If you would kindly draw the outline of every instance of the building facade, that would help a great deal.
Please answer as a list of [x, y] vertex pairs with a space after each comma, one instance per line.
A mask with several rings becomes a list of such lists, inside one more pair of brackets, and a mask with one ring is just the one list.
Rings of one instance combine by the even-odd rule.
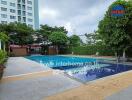
[[0, 0], [0, 23], [4, 23], [17, 22], [25, 23], [26, 24], [34, 29], [38, 29], [39, 27], [39, 15], [38, 11], [39, 13], [38, 8], [38, 0]]

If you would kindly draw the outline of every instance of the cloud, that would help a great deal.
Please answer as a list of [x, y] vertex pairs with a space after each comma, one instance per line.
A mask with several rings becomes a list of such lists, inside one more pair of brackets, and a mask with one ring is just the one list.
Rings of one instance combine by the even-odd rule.
[[40, 24], [47, 24], [51, 26], [65, 26], [69, 33], [68, 35], [76, 34], [80, 35], [81, 34], [90, 33], [94, 31], [95, 30], [97, 30], [99, 21], [102, 19], [103, 19], [105, 13], [108, 8], [109, 5], [112, 5], [110, 4], [116, 0], [39, 0], [40, 18]]
[[42, 17], [47, 16], [51, 18], [55, 18], [59, 15], [58, 11], [48, 8], [45, 8], [45, 10], [44, 8], [40, 14], [40, 18], [44, 18]]

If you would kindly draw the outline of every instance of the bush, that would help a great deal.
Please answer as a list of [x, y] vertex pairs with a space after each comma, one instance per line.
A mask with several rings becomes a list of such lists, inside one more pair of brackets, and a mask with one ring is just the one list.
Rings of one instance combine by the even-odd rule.
[[0, 51], [0, 64], [3, 64], [7, 57], [7, 53], [5, 51], [1, 50]]
[[74, 52], [74, 54], [81, 55], [94, 55], [98, 52], [100, 56], [114, 56], [114, 52], [108, 47], [104, 45], [87, 45], [89, 46], [84, 46], [72, 47], [67, 50], [71, 53]]

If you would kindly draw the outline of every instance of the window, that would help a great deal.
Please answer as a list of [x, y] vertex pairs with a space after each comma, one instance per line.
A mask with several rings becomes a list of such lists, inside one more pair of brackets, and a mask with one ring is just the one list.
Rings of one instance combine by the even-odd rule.
[[28, 17], [28, 21], [31, 22], [34, 20], [29, 18]]
[[25, 0], [22, 0], [22, 3], [25, 4]]
[[12, 16], [11, 14], [10, 19], [16, 19], [16, 16]]
[[10, 2], [10, 6], [15, 7], [15, 3]]
[[13, 9], [10, 9], [11, 14], [12, 13], [13, 13], [17, 12]]
[[18, 9], [21, 9], [21, 5], [19, 3], [18, 5]]
[[21, 16], [18, 16], [18, 21], [21, 21]]
[[6, 5], [7, 5], [7, 1], [2, 0], [1, 3], [1, 4]]
[[33, 8], [28, 6], [27, 9], [29, 10], [33, 10], [31, 9]]
[[7, 14], [1, 14], [1, 18], [7, 18]]
[[21, 15], [21, 10], [18, 10], [18, 15]]
[[27, 25], [32, 28], [33, 28], [33, 25], [29, 24]]
[[32, 5], [32, 1], [27, 0], [29, 1], [26, 2], [31, 5]]
[[22, 7], [22, 10], [26, 10], [24, 9], [26, 8], [24, 4]]
[[23, 17], [23, 22], [26, 22], [26, 17]]
[[1, 7], [1, 11], [7, 11], [7, 8]]
[[22, 13], [23, 16], [26, 16], [26, 12], [24, 10]]
[[17, 0], [18, 3], [21, 3], [21, 0]]
[[33, 14], [28, 12], [28, 16], [33, 16], [31, 15]]
[[7, 21], [1, 21], [2, 24], [7, 24]]

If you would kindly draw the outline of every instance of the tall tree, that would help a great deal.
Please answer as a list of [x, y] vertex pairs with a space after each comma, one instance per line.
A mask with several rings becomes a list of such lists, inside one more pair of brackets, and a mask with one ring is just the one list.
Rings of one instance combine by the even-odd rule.
[[55, 27], [57, 26], [53, 27], [46, 25], [41, 25], [40, 30], [39, 29], [37, 35], [39, 40], [40, 36], [41, 38], [41, 42], [47, 42], [48, 44], [49, 40], [49, 37], [52, 33], [57, 32], [61, 33], [59, 32], [66, 34], [67, 34], [67, 32], [65, 28], [63, 27]]
[[57, 53], [59, 53], [59, 51], [62, 46], [65, 47], [67, 43], [68, 39], [68, 38], [65, 33], [61, 32], [53, 32], [49, 37], [49, 41], [53, 43], [51, 44], [57, 46], [58, 50], [57, 48]]
[[81, 44], [81, 40], [79, 36], [75, 35], [73, 35], [69, 37], [69, 41], [71, 46], [79, 46]]
[[7, 32], [8, 31], [9, 31], [10, 41], [16, 44], [23, 45], [25, 45], [32, 42], [30, 41], [34, 41], [33, 40], [32, 34], [34, 33], [34, 30], [30, 27], [25, 24], [19, 23], [10, 23], [8, 26]]
[[99, 34], [95, 31], [96, 32], [92, 33], [86, 34], [88, 33], [85, 34], [87, 43], [89, 45], [95, 44], [101, 40]]
[[[117, 0], [117, 1], [112, 4], [109, 8], [105, 15], [104, 19], [101, 21], [100, 21], [99, 25], [99, 29], [98, 31], [105, 44], [107, 44], [109, 46], [119, 55], [119, 53], [124, 51], [125, 52], [130, 46], [131, 48], [132, 42], [132, 1]], [[111, 13], [113, 8], [117, 6], [123, 6], [125, 9], [125, 14], [121, 16], [113, 16]]]
[[3, 44], [3, 49], [5, 52], [6, 47], [5, 46], [7, 41], [8, 43], [9, 38], [4, 32], [0, 32], [0, 50], [2, 46], [1, 44]]

